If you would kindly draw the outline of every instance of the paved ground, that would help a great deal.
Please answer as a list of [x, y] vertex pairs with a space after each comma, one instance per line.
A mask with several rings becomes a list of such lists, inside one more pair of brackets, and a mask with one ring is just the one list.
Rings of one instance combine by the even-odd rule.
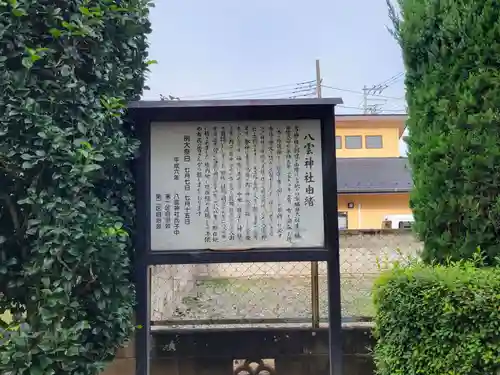
[[[295, 278], [239, 279], [215, 279], [198, 281], [194, 289], [183, 299], [183, 303], [177, 308], [174, 319], [201, 320], [207, 319], [223, 321], [225, 319], [272, 319], [303, 318], [307, 323], [311, 318], [311, 286], [309, 278], [303, 277], [293, 277]], [[373, 276], [362, 277], [360, 274], [355, 277], [345, 277], [342, 281], [342, 296], [343, 302], [342, 311], [343, 317], [371, 316], [373, 312], [370, 293], [373, 281]], [[326, 285], [326, 277], [320, 277], [320, 318], [327, 318], [328, 311]]]

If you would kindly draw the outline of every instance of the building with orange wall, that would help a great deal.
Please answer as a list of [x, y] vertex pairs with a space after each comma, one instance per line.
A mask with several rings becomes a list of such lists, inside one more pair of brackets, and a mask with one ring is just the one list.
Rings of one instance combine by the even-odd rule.
[[337, 186], [338, 190], [338, 203], [339, 225], [340, 229], [380, 229], [386, 216], [391, 215], [412, 214], [409, 205], [409, 193], [412, 187], [411, 172], [409, 168], [407, 158], [400, 156], [400, 149], [399, 144], [405, 128], [406, 115], [336, 115]]

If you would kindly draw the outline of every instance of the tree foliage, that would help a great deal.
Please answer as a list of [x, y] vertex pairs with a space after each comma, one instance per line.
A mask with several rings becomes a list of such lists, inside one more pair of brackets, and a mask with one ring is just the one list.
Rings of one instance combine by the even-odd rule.
[[134, 214], [133, 183], [129, 162], [135, 155], [138, 146], [123, 118], [126, 103], [139, 97], [142, 91], [148, 66], [146, 48], [150, 24], [148, 20], [149, 5], [147, 0], [0, 0], [0, 313], [10, 310], [15, 318], [6, 330], [10, 332], [9, 338], [3, 340], [0, 352], [0, 374], [19, 375], [97, 374], [130, 335], [135, 298], [131, 276], [131, 232]]
[[500, 250], [500, 132], [498, 127], [500, 122], [500, 8], [494, 0], [398, 0], [396, 7], [390, 6], [390, 13], [394, 26], [393, 33], [401, 45], [406, 71], [406, 82], [409, 119], [409, 160], [412, 167], [414, 184], [411, 203], [415, 218], [415, 227], [425, 246], [423, 257], [425, 261], [443, 262], [447, 259], [469, 259], [479, 246], [486, 256], [486, 265], [493, 264]]

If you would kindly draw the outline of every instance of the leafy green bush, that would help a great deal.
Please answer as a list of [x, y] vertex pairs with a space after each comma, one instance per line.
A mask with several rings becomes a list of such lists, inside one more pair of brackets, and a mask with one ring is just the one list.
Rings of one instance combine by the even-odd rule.
[[440, 265], [434, 267], [416, 263], [406, 267], [396, 266], [393, 270], [385, 272], [377, 281], [374, 290], [374, 299], [376, 310], [376, 325], [375, 334], [378, 340], [374, 352], [378, 375], [403, 375], [414, 374], [437, 375], [497, 375], [500, 370], [500, 269], [478, 268], [472, 263], [455, 264], [448, 267]]
[[407, 124], [409, 131], [409, 160], [413, 173], [414, 187], [411, 199], [411, 206], [414, 214], [416, 231], [424, 242], [423, 260], [445, 262], [447, 258], [456, 260], [470, 258], [479, 245], [487, 257], [487, 265], [494, 265], [496, 256], [500, 254], [500, 236], [498, 231], [500, 220], [500, 196], [497, 191], [500, 184], [500, 132], [496, 130], [500, 122], [500, 10], [496, 1], [486, 0], [436, 1], [432, 0], [397, 0], [397, 9], [390, 7], [391, 17], [394, 23], [394, 33], [401, 46], [406, 70], [406, 84], [409, 119]]
[[129, 235], [134, 223], [133, 179], [128, 165], [139, 145], [122, 119], [126, 104], [141, 94], [147, 70], [146, 35], [150, 32], [148, 0], [0, 0], [0, 314], [10, 310], [14, 317], [9, 330], [21, 327], [3, 343], [0, 352], [0, 374], [23, 375], [97, 374], [129, 336], [133, 328], [132, 318], [135, 301], [131, 272], [132, 247]]

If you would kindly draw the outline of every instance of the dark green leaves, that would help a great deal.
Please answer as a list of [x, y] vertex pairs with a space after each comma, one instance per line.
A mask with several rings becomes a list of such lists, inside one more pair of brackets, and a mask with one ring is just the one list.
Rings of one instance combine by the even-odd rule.
[[54, 38], [58, 38], [62, 35], [62, 31], [56, 28], [51, 28], [49, 31], [50, 35]]
[[24, 57], [22, 60], [22, 64], [25, 68], [29, 69], [33, 66], [34, 62], [30, 57]]
[[86, 173], [91, 172], [96, 170], [101, 169], [101, 166], [96, 164], [88, 164], [83, 167], [83, 172]]
[[[414, 183], [411, 204], [416, 222], [414, 228], [424, 243], [423, 259], [427, 262], [445, 263], [448, 258], [457, 260], [470, 258], [479, 246], [486, 257], [485, 265], [493, 265], [500, 254], [500, 206], [498, 196], [500, 181], [500, 87], [500, 22], [500, 10], [491, 0], [438, 1], [424, 0], [397, 0], [398, 6], [390, 10], [395, 33], [401, 47], [406, 69], [406, 83], [409, 118], [407, 123], [409, 132], [408, 143]], [[400, 16], [396, 14], [396, 8], [401, 10]]]
[[28, 0], [0, 0], [0, 311], [20, 312], [8, 326], [9, 337], [0, 337], [0, 373], [14, 375], [36, 374], [45, 375], [95, 375], [131, 333], [134, 301], [130, 256], [132, 252], [129, 229], [134, 227], [133, 177], [127, 166], [137, 151], [138, 143], [123, 122], [124, 104], [140, 96], [148, 64], [146, 35], [150, 32], [147, 4], [141, 0], [124, 0], [118, 5], [105, 1], [84, 2], [75, 0], [63, 0], [51, 3]]
[[500, 269], [477, 268], [477, 262], [434, 267], [416, 264], [406, 268], [397, 267], [393, 270], [387, 272], [377, 281], [374, 291], [374, 298], [376, 309], [376, 334], [378, 341], [374, 352], [379, 375], [412, 374], [440, 375], [444, 374], [467, 375], [497, 375], [500, 364], [500, 344], [498, 340], [500, 329]]

